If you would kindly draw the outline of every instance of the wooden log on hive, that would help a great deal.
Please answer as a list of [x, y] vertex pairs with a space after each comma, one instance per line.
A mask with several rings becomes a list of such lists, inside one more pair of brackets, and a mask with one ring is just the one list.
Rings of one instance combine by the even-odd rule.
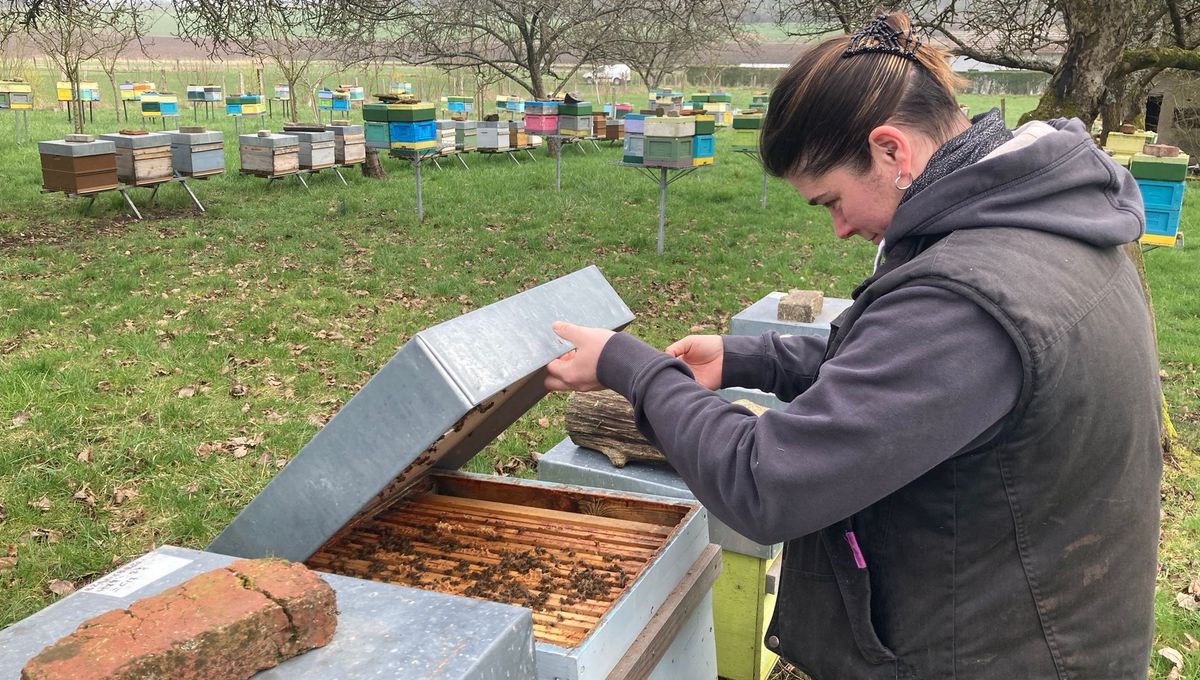
[[[624, 397], [610, 389], [591, 392], [574, 392], [568, 400], [565, 419], [567, 433], [576, 445], [598, 451], [608, 457], [615, 467], [623, 467], [629, 460], [668, 464], [665, 456], [645, 439], [636, 427], [633, 409]], [[733, 403], [746, 407], [757, 415], [761, 415], [767, 408], [746, 400], [738, 400]]]

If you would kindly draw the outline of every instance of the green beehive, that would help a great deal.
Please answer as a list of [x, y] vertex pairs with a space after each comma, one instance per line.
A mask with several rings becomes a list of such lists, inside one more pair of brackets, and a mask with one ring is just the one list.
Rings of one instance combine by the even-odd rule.
[[1158, 157], [1140, 153], [1133, 155], [1129, 165], [1130, 173], [1138, 179], [1165, 181], [1184, 181], [1187, 175], [1188, 155], [1184, 153], [1174, 157]]
[[732, 132], [732, 151], [744, 151], [757, 152], [759, 149], [759, 130], [755, 129], [734, 129]]
[[589, 102], [580, 102], [573, 104], [561, 103], [558, 107], [558, 114], [561, 116], [574, 116], [578, 117], [587, 116], [591, 116], [593, 112], [593, 105]]
[[665, 167], [691, 167], [693, 163], [692, 137], [645, 137], [643, 149], [643, 164], [648, 166]]
[[708, 102], [731, 103], [733, 99], [732, 93], [709, 93], [707, 100]]
[[715, 116], [706, 114], [698, 114], [693, 117], [695, 121], [695, 135], [711, 135], [715, 133]]
[[761, 130], [763, 114], [742, 114], [737, 114], [733, 116], [732, 127], [736, 130]]

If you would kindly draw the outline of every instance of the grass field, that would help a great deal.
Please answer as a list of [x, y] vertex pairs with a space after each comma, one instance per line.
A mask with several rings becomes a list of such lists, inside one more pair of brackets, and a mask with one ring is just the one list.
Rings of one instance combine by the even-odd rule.
[[[759, 209], [760, 169], [752, 159], [729, 152], [727, 136], [717, 135], [717, 164], [670, 186], [665, 254], [655, 255], [657, 188], [634, 171], [613, 166], [620, 149], [565, 152], [561, 193], [554, 191], [554, 162], [543, 155], [518, 167], [503, 157], [468, 156], [469, 171], [450, 163], [424, 171], [427, 220], [416, 222], [412, 167], [387, 159], [388, 179], [376, 182], [351, 173], [348, 188], [327, 172], [310, 180], [311, 189], [232, 174], [195, 184], [210, 213], [197, 217], [179, 187], [165, 187], [142, 223], [128, 219], [116, 194], [103, 195], [87, 216], [76, 199], [41, 194], [36, 146], [13, 147], [9, 114], [0, 120], [0, 445], [0, 626], [7, 625], [54, 601], [60, 580], [78, 586], [159, 544], [202, 548], [414, 332], [584, 266], [596, 263], [638, 316], [630, 331], [660, 347], [690, 332], [727, 332], [730, 317], [769, 291], [808, 286], [844, 298], [870, 269], [872, 245], [833, 239], [827, 216], [777, 180], [769, 181], [767, 209]], [[1199, 317], [1192, 289], [1200, 250], [1151, 251], [1146, 260], [1155, 296], [1165, 386], [1175, 423], [1189, 446], [1200, 446]], [[1183, 678], [1199, 678], [1200, 654], [1185, 635], [1200, 637], [1200, 615], [1175, 603], [1200, 574], [1200, 474], [1189, 455], [1170, 463], [1163, 488], [1164, 520], [1156, 648], [1173, 647], [1187, 655]], [[549, 396], [472, 462], [469, 469], [533, 476], [535, 454], [562, 439], [563, 396]], [[40, 110], [30, 117], [33, 139], [57, 138], [68, 131], [64, 114]], [[1189, 186], [1183, 231], [1200, 235], [1200, 191]], [[227, 168], [239, 167], [232, 123], [221, 115], [210, 126], [225, 130]], [[111, 108], [102, 108], [94, 131], [113, 129]], [[1153, 678], [1167, 678], [1171, 664], [1156, 654]], [[1033, 102], [1009, 98], [1010, 122]], [[990, 101], [963, 97], [975, 113]], [[143, 206], [148, 192], [137, 189], [133, 197]]]

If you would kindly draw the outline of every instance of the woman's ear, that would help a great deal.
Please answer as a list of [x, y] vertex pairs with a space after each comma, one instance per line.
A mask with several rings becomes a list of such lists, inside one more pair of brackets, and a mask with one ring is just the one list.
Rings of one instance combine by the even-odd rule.
[[911, 176], [912, 172], [913, 150], [911, 141], [906, 133], [899, 128], [889, 125], [881, 125], [872, 130], [868, 138], [869, 148], [874, 165], [888, 171], [889, 174], [895, 174]]

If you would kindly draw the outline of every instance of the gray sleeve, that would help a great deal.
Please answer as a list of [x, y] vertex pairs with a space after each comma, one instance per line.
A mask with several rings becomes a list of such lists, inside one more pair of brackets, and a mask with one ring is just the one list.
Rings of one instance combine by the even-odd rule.
[[783, 411], [770, 411], [758, 418], [695, 383], [685, 365], [624, 333], [613, 336], [602, 352], [597, 370], [602, 383], [630, 399], [641, 431], [662, 451], [700, 501], [717, 517], [750, 539], [768, 544], [805, 535], [860, 511], [955, 455], [1006, 415], [1016, 403], [1023, 377], [1016, 346], [996, 321], [975, 304], [945, 289], [918, 285], [895, 291], [873, 304], [857, 321], [836, 356], [821, 366], [819, 377]]
[[824, 355], [827, 342], [826, 337], [806, 336], [782, 336], [774, 331], [758, 336], [723, 336], [724, 357], [722, 371], [722, 387], [745, 387], [773, 393], [784, 401], [790, 401], [813, 384]]

